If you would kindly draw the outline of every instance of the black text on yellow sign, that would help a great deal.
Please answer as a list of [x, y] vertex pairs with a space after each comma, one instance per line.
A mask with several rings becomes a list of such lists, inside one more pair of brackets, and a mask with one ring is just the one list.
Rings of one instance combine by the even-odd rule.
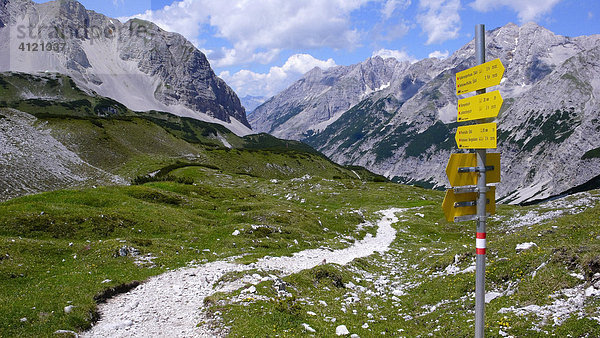
[[458, 127], [455, 137], [459, 149], [484, 149], [488, 148], [493, 149], [497, 148], [497, 123], [484, 123], [486, 124], [481, 124]]
[[499, 84], [504, 73], [505, 69], [500, 60], [498, 59], [493, 60], [457, 73], [456, 74], [456, 94], [460, 95], [474, 91], [494, 86]]
[[503, 101], [499, 91], [494, 91], [488, 93], [482, 94], [459, 100], [458, 103], [458, 112], [457, 121], [461, 122], [473, 120], [498, 117]]

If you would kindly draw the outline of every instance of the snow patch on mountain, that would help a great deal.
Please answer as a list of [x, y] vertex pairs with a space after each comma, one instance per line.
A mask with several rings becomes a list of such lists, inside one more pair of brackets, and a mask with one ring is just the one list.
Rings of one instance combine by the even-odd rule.
[[373, 89], [367, 85], [366, 88], [366, 89], [361, 96], [361, 99], [363, 99], [375, 92], [377, 92], [385, 89], [389, 87], [390, 87], [390, 82], [389, 82], [382, 84], [380, 87]]

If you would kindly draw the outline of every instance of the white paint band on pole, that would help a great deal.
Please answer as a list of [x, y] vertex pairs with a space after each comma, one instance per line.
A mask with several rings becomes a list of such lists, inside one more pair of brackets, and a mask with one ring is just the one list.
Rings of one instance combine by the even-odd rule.
[[476, 233], [476, 254], [481, 255], [485, 255], [486, 253], [486, 233], [478, 233], [480, 232]]

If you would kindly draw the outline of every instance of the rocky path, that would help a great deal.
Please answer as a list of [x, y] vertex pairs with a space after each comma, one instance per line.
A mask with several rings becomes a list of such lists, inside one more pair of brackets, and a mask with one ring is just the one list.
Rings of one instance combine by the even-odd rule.
[[404, 212], [406, 209], [388, 209], [379, 212], [383, 216], [377, 223], [377, 236], [368, 235], [362, 240], [345, 249], [333, 251], [325, 249], [312, 249], [299, 252], [290, 257], [267, 257], [248, 265], [237, 264], [230, 260], [212, 262], [189, 268], [183, 268], [154, 277], [127, 293], [118, 296], [99, 306], [101, 320], [82, 336], [87, 337], [208, 337], [223, 336], [221, 332], [212, 331], [208, 325], [198, 327], [197, 324], [206, 321], [203, 300], [216, 292], [229, 292], [239, 289], [247, 283], [258, 283], [262, 277], [258, 275], [248, 276], [230, 283], [215, 283], [226, 273], [257, 269], [265, 271], [276, 271], [281, 277], [314, 267], [323, 262], [341, 264], [347, 264], [356, 258], [368, 256], [374, 253], [387, 251], [397, 232], [391, 225], [399, 220], [394, 214]]

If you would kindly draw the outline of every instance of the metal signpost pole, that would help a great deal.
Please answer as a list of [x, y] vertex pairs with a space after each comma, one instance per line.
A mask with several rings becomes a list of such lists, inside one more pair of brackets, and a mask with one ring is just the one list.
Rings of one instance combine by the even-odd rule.
[[485, 63], [485, 26], [479, 23], [475, 30], [475, 46], [476, 66], [456, 73], [456, 95], [459, 96], [476, 91], [477, 95], [457, 100], [457, 122], [476, 121], [476, 123], [458, 127], [454, 136], [459, 149], [474, 149], [475, 153], [452, 154], [445, 170], [452, 188], [447, 190], [442, 206], [447, 222], [476, 221], [476, 273], [475, 302], [475, 337], [484, 338], [485, 275], [486, 255], [486, 224], [488, 214], [495, 214], [495, 186], [488, 187], [487, 183], [500, 183], [500, 153], [485, 154], [487, 149], [497, 149], [497, 123], [488, 121], [498, 116], [503, 100], [498, 90], [486, 94], [486, 88], [500, 85], [505, 69], [499, 58]]
[[[485, 169], [486, 165], [486, 149], [476, 149], [477, 165], [479, 173], [477, 184], [478, 191], [477, 208], [476, 249], [476, 284], [475, 291], [476, 295], [475, 314], [475, 338], [484, 338], [484, 317], [485, 295], [485, 267], [486, 218], [486, 206], [487, 202], [486, 195], [487, 190]], [[485, 63], [485, 27], [482, 23], [475, 26], [475, 47], [476, 61], [477, 65]], [[477, 90], [477, 94], [481, 94], [486, 93], [486, 89]]]

